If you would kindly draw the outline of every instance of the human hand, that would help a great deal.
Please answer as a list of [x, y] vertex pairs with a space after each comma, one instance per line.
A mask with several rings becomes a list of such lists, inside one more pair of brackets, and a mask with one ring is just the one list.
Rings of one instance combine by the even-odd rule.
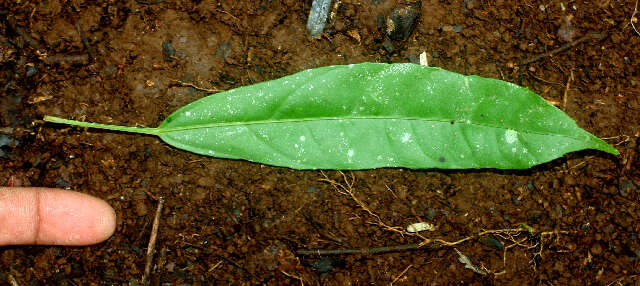
[[44, 245], [60, 245], [75, 246], [95, 244], [103, 241], [110, 237], [115, 230], [116, 217], [113, 209], [104, 201], [86, 194], [58, 189], [22, 187], [0, 187], [0, 246], [7, 245], [25, 245], [29, 244]]

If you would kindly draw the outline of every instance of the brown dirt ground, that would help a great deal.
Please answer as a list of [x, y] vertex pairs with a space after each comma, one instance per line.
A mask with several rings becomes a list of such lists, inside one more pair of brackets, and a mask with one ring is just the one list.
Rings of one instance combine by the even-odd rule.
[[[436, 284], [572, 285], [595, 284], [640, 284], [640, 215], [638, 139], [640, 128], [640, 37], [629, 25], [635, 1], [423, 1], [414, 31], [406, 39], [392, 40], [393, 52], [385, 48], [384, 18], [394, 9], [410, 5], [405, 1], [341, 0], [320, 39], [309, 39], [305, 27], [311, 1], [161, 1], [49, 1], [6, 1], [0, 4], [0, 56], [2, 91], [0, 99], [0, 135], [8, 143], [0, 147], [0, 185], [58, 187], [81, 191], [107, 200], [117, 211], [118, 223], [115, 235], [102, 244], [88, 247], [6, 247], [0, 249], [0, 285], [13, 278], [21, 285], [137, 285], [144, 269], [145, 255], [158, 195], [165, 198], [151, 280], [152, 285], [254, 284], [287, 285]], [[376, 215], [369, 214], [350, 197], [337, 191], [321, 172], [292, 170], [239, 161], [203, 157], [173, 148], [152, 137], [68, 127], [40, 122], [44, 115], [124, 125], [156, 127], [172, 111], [208, 93], [175, 84], [175, 79], [210, 88], [228, 89], [276, 78], [308, 68], [333, 64], [416, 61], [421, 51], [427, 51], [429, 64], [462, 73], [503, 79], [530, 88], [559, 106], [585, 129], [615, 145], [622, 153], [616, 157], [593, 151], [577, 152], [527, 171], [459, 171], [382, 169], [344, 173], [325, 172], [328, 179], [344, 186], [351, 183], [354, 196]], [[420, 243], [423, 239], [393, 231], [419, 221], [435, 224], [435, 230], [422, 235], [450, 241], [473, 237], [452, 247], [433, 244], [419, 249], [376, 254], [301, 255], [299, 249], [359, 249]], [[606, 33], [603, 39], [590, 38], [559, 53], [524, 65], [518, 63], [557, 48], [590, 32]], [[464, 255], [486, 275], [475, 273], [460, 262], [457, 250]], [[162, 43], [169, 40], [176, 51], [173, 57], [165, 60]], [[508, 231], [524, 223], [534, 228], [534, 233]], [[485, 230], [503, 230], [492, 234], [475, 236]]]

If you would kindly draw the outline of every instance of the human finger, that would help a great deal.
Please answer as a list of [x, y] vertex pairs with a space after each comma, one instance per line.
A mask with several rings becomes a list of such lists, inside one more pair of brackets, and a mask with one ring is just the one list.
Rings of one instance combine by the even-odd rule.
[[116, 219], [114, 210], [106, 202], [92, 196], [77, 192], [58, 189], [38, 188], [0, 187], [0, 245], [24, 245], [28, 244], [63, 245], [75, 246], [95, 244], [103, 241], [110, 237], [115, 230]]

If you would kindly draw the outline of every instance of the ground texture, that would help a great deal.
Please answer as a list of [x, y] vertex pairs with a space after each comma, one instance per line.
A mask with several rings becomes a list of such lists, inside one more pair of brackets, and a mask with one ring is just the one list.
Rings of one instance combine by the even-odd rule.
[[[0, 285], [14, 280], [21, 285], [137, 285], [141, 280], [154, 213], [160, 195], [165, 199], [151, 275], [152, 285], [194, 285], [219, 284], [319, 285], [378, 284], [415, 285], [471, 284], [532, 285], [635, 284], [640, 280], [640, 214], [638, 138], [640, 131], [640, 37], [631, 26], [635, 1], [419, 1], [351, 0], [333, 1], [324, 34], [311, 40], [305, 26], [312, 1], [157, 1], [5, 1], [0, 4], [0, 185], [57, 187], [81, 191], [107, 200], [117, 211], [118, 223], [115, 235], [104, 243], [89, 247], [12, 247], [0, 249]], [[348, 172], [298, 171], [246, 162], [203, 157], [170, 147], [154, 137], [42, 124], [43, 115], [124, 125], [154, 127], [177, 108], [209, 94], [178, 82], [191, 83], [200, 88], [227, 89], [273, 79], [312, 67], [363, 62], [415, 62], [425, 50], [429, 64], [457, 72], [506, 80], [529, 88], [559, 106], [582, 127], [617, 147], [622, 154], [617, 157], [594, 151], [577, 152], [527, 171], [455, 171], [388, 169]], [[434, 229], [417, 236], [403, 233], [404, 227], [417, 222], [433, 223]], [[351, 254], [326, 255], [306, 254], [302, 250], [341, 250], [359, 250]], [[377, 253], [395, 245], [406, 249]]]

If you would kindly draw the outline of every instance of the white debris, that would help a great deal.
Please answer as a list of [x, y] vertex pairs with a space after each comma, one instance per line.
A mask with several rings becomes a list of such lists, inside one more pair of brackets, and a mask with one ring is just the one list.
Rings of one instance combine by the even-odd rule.
[[473, 264], [468, 257], [461, 253], [459, 250], [455, 249], [459, 256], [458, 260], [460, 261], [458, 262], [465, 264], [465, 268], [470, 269], [476, 273], [483, 275], [485, 275], [489, 274], [489, 271], [485, 269], [481, 269]]
[[313, 0], [312, 5], [307, 24], [307, 28], [309, 31], [311, 37], [315, 37], [321, 34], [324, 28], [327, 18], [331, 1], [332, 0]]
[[419, 56], [419, 64], [423, 66], [428, 66], [428, 61], [426, 52], [422, 52]]
[[424, 222], [418, 222], [420, 223], [415, 223], [408, 226], [407, 227], [407, 232], [412, 233], [420, 232], [425, 231], [433, 231], [435, 228], [436, 227], [432, 224]]

